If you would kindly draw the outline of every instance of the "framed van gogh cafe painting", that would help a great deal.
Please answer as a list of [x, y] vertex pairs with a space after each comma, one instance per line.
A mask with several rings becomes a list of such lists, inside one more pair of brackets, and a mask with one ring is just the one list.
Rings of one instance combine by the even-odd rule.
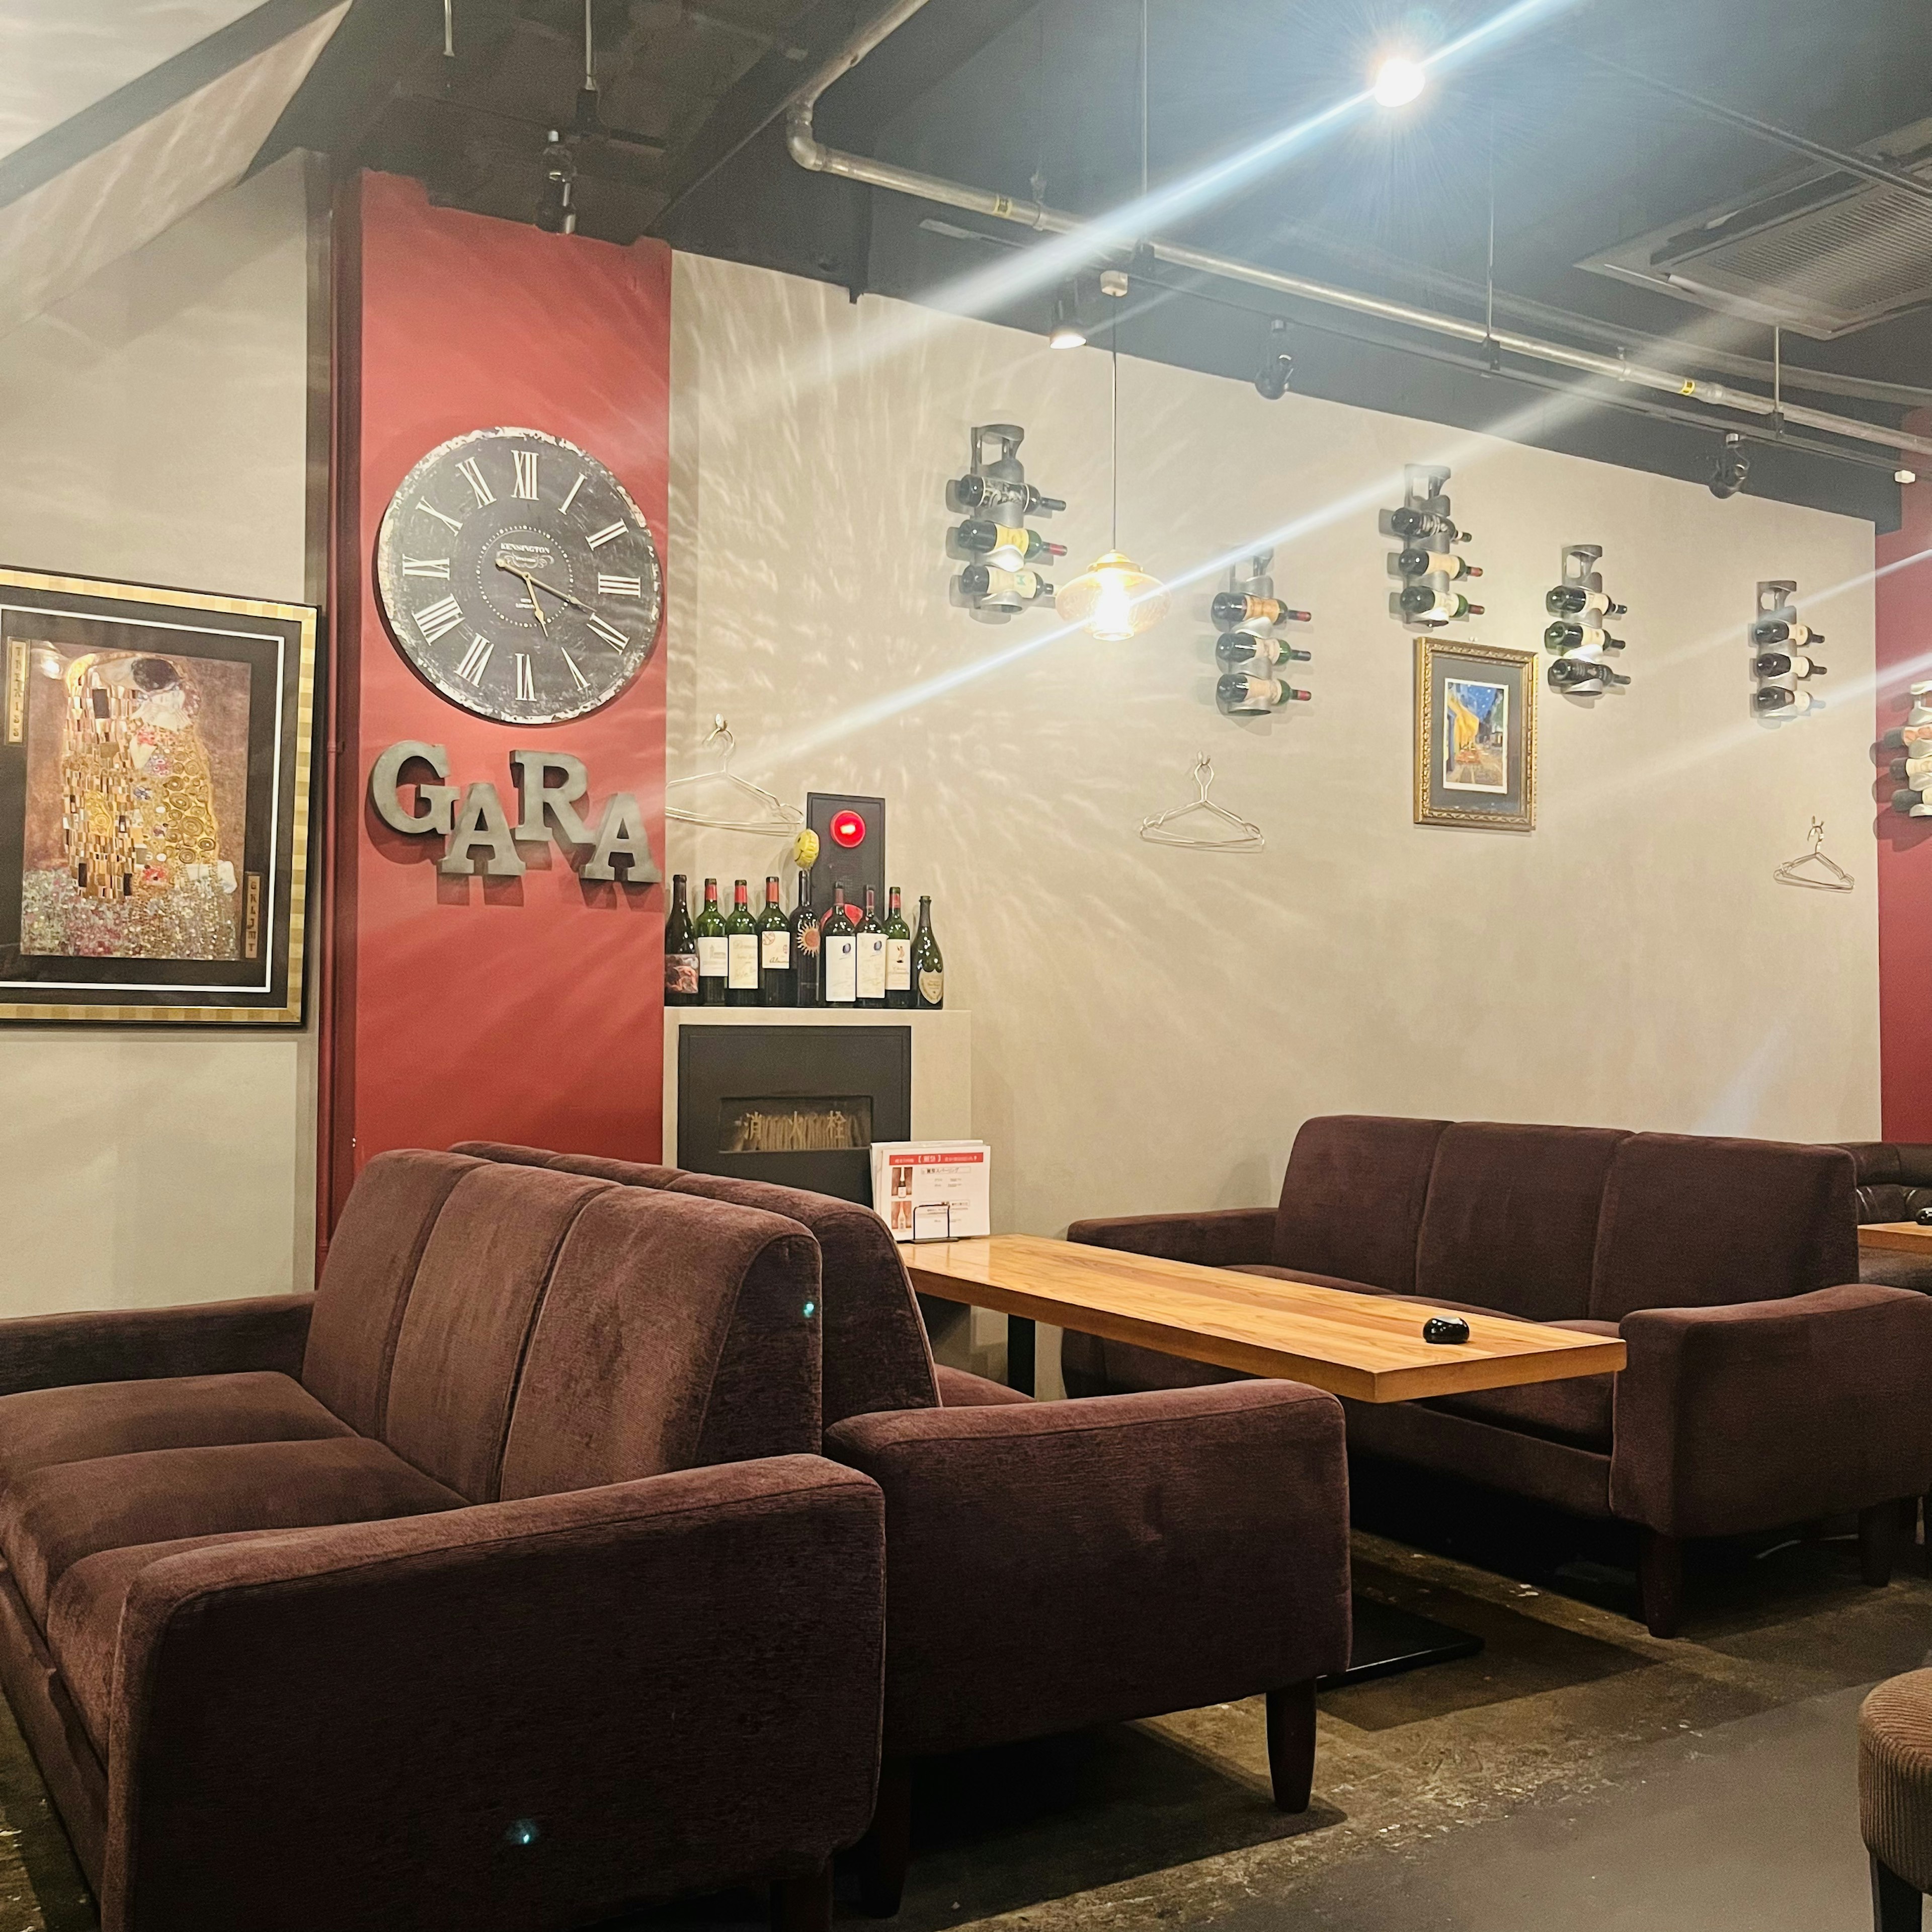
[[1536, 654], [1426, 636], [1417, 640], [1415, 822], [1528, 831], [1534, 826]]
[[28, 1022], [300, 1025], [303, 1016], [305, 876], [316, 623], [311, 608], [0, 568], [0, 1020]]

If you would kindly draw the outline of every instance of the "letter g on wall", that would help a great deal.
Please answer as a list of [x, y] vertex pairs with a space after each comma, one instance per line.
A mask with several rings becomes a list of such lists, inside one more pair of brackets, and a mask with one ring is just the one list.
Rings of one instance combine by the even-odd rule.
[[379, 817], [392, 828], [404, 834], [436, 833], [447, 836], [452, 831], [458, 788], [443, 784], [417, 784], [418, 808], [413, 814], [405, 808], [400, 795], [399, 784], [403, 769], [416, 759], [427, 764], [438, 780], [448, 777], [448, 756], [446, 747], [417, 741], [400, 741], [388, 747], [377, 759], [370, 776], [370, 796]]

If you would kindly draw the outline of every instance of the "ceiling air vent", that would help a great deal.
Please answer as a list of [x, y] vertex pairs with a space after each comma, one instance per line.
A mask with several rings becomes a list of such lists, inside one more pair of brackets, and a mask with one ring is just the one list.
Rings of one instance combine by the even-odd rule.
[[[1660, 291], [1712, 310], [1742, 315], [1822, 340], [1843, 335], [1932, 302], [1932, 201], [1857, 174], [1812, 166], [1588, 258], [1578, 266]], [[1864, 145], [1858, 151], [1932, 183], [1932, 118]]]

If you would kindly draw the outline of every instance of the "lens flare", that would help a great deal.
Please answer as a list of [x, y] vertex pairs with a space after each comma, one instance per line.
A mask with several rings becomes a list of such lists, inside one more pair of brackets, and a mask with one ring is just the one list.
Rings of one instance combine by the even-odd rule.
[[1384, 59], [1376, 73], [1371, 90], [1374, 100], [1384, 107], [1395, 107], [1412, 103], [1424, 92], [1426, 77], [1424, 68], [1418, 62], [1403, 56], [1390, 56]]

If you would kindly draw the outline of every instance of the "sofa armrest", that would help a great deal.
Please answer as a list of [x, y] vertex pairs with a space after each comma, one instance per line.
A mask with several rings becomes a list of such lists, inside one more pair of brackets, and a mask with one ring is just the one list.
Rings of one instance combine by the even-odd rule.
[[136, 1574], [122, 1618], [110, 1716], [104, 1932], [163, 1926], [275, 1925], [278, 1932], [338, 1932], [347, 1923], [508, 1932], [598, 1920], [638, 1898], [810, 1874], [868, 1825], [875, 1791], [883, 1636], [882, 1500], [869, 1480], [816, 1456], [790, 1456], [678, 1472], [614, 1486], [392, 1521], [250, 1536], [165, 1556]]
[[1932, 1298], [1912, 1291], [1855, 1283], [1760, 1303], [1634, 1311], [1620, 1324], [1628, 1358], [1616, 1392], [1610, 1494], [1615, 1514], [1678, 1537], [1746, 1533], [1918, 1494], [1932, 1484]]
[[1269, 1262], [1272, 1258], [1277, 1210], [1270, 1207], [1079, 1220], [1070, 1226], [1067, 1238], [1071, 1241], [1209, 1266], [1230, 1267]]
[[299, 1378], [315, 1298], [304, 1293], [154, 1309], [132, 1309], [28, 1316], [0, 1321], [0, 1394], [94, 1382], [267, 1370]]
[[1342, 1411], [1332, 1396], [1294, 1383], [1250, 1380], [1235, 1384], [1046, 1403], [902, 1411], [848, 1418], [826, 1433], [826, 1453], [872, 1477], [885, 1492], [890, 1606], [885, 1748], [893, 1756], [962, 1748], [1208, 1705], [1299, 1683], [1344, 1666], [1350, 1640], [1347, 1483]]

